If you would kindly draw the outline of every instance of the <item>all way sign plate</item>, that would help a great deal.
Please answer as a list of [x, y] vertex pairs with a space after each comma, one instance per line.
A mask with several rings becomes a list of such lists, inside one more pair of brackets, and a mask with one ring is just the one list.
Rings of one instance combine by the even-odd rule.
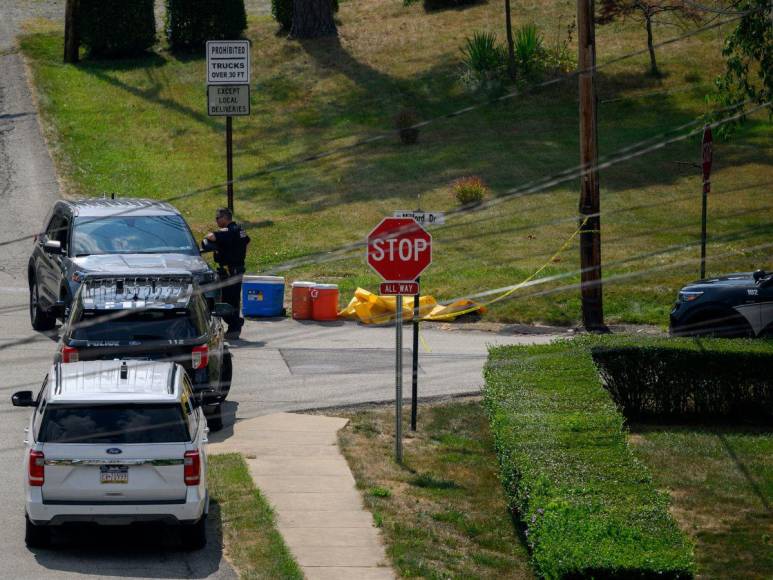
[[208, 85], [207, 90], [208, 112], [208, 116], [246, 116], [250, 115], [250, 85]]
[[416, 282], [398, 283], [392, 282], [385, 282], [380, 284], [380, 295], [414, 295], [419, 293], [419, 284]]
[[221, 41], [206, 41], [207, 72], [207, 84], [249, 84], [251, 76], [250, 63], [250, 42], [246, 40]]

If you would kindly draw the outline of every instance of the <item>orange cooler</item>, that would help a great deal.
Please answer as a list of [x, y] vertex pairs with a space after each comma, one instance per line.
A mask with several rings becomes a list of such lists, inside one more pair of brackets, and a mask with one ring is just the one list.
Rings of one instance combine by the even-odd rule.
[[292, 282], [292, 318], [296, 320], [308, 320], [312, 319], [312, 303], [311, 292], [316, 283], [303, 281]]
[[338, 316], [339, 298], [339, 290], [337, 285], [333, 284], [315, 284], [311, 290], [312, 306], [312, 316], [315, 321], [328, 321], [337, 320]]

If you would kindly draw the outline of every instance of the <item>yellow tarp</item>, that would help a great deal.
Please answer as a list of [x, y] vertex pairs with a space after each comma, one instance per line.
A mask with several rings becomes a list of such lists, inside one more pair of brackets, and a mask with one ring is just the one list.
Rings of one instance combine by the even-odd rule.
[[[395, 317], [396, 307], [396, 298], [392, 296], [380, 296], [359, 287], [349, 304], [339, 314], [340, 318], [356, 320], [364, 324], [383, 324], [389, 322]], [[420, 296], [419, 315], [421, 320], [436, 321], [445, 321], [452, 320], [460, 315], [476, 311], [485, 312], [485, 307], [469, 300], [463, 299], [448, 305], [439, 305], [433, 296]], [[403, 297], [403, 318], [410, 321], [413, 316], [413, 297]]]

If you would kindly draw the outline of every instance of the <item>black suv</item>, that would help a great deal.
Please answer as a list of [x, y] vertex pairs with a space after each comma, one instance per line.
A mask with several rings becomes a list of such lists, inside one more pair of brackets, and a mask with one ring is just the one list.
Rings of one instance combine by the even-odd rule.
[[55, 362], [69, 363], [88, 360], [136, 359], [176, 362], [184, 367], [191, 379], [194, 394], [205, 407], [212, 430], [222, 429], [221, 406], [230, 389], [232, 377], [232, 358], [224, 339], [224, 325], [221, 318], [232, 313], [232, 307], [226, 304], [214, 304], [214, 312], [210, 312], [207, 301], [190, 273], [182, 271], [159, 274], [140, 271], [131, 275], [87, 274], [76, 293], [62, 331]]
[[[174, 207], [166, 203], [150, 200], [128, 199], [90, 199], [78, 201], [57, 201], [46, 220], [44, 232], [36, 236], [28, 267], [28, 279], [30, 291], [30, 318], [34, 330], [48, 330], [53, 328], [57, 318], [62, 318], [84, 276], [89, 273], [143, 270], [153, 269], [161, 273], [169, 269], [192, 271], [199, 285], [203, 286], [217, 282], [217, 275], [202, 258], [194, 238], [185, 220]], [[212, 289], [207, 296], [214, 302], [218, 293]]]
[[773, 272], [758, 270], [752, 273], [735, 273], [720, 277], [701, 280], [684, 287], [679, 293], [678, 299], [670, 315], [670, 331], [672, 335], [687, 336], [750, 337], [773, 337]]

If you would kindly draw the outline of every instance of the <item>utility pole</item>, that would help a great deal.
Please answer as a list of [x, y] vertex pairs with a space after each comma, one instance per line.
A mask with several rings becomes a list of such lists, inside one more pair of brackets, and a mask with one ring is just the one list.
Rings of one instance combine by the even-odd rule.
[[598, 151], [595, 79], [595, 39], [594, 0], [577, 0], [578, 49], [579, 85], [580, 151], [581, 164], [583, 169], [579, 207], [581, 218], [580, 244], [582, 319], [586, 330], [594, 332], [608, 331], [604, 323], [602, 297], [600, 222], [600, 200], [598, 174]]
[[512, 32], [511, 9], [510, 0], [505, 0], [506, 35], [508, 47], [508, 74], [511, 80], [516, 81], [516, 68], [513, 36]]
[[78, 16], [78, 6], [79, 0], [67, 0], [65, 8], [65, 27], [64, 50], [64, 63], [74, 64], [79, 61], [79, 49], [80, 41], [77, 24]]

